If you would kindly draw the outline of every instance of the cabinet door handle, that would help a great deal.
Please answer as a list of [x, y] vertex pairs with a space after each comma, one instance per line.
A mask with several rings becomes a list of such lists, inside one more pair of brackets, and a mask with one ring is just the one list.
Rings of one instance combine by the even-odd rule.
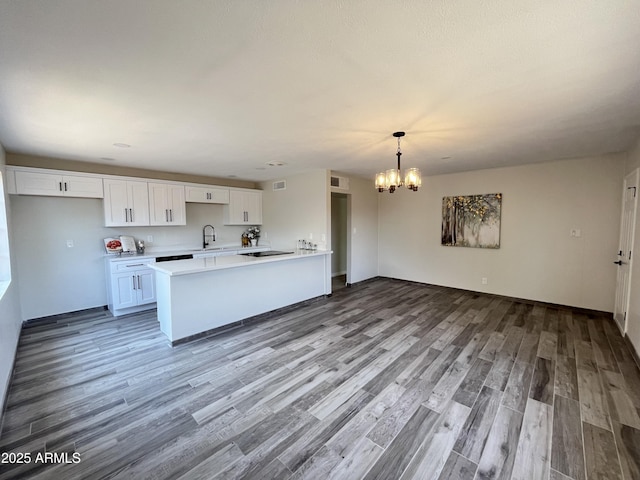
[[136, 276], [134, 275], [132, 276], [133, 282], [133, 290], [137, 290], [136, 285]]
[[66, 192], [68, 190], [67, 186], [67, 182], [64, 182], [64, 191]]
[[165, 221], [168, 222], [169, 220], [168, 215], [168, 211], [169, 210], [165, 209]]
[[137, 277], [138, 283], [138, 289], [141, 290], [141, 282], [139, 274]]
[[59, 182], [59, 190], [62, 191], [62, 182]]
[[134, 264], [126, 265], [127, 268], [134, 267], [138, 267], [145, 266], [144, 262], [139, 264]]
[[124, 209], [125, 213], [125, 223], [129, 222], [128, 217], [128, 209], [126, 208]]
[[133, 211], [130, 207], [129, 211], [130, 219], [131, 223], [132, 222], [134, 221], [133, 216]]
[[169, 209], [169, 217], [171, 222], [173, 222], [173, 218], [172, 209]]

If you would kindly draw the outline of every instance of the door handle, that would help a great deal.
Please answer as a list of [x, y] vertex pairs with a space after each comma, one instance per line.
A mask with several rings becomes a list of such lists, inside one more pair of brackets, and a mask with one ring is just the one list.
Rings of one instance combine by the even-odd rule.
[[134, 290], [138, 289], [136, 287], [136, 276], [134, 275], [132, 276], [133, 282], [133, 290]]
[[618, 261], [613, 262], [613, 263], [618, 265], [620, 266], [624, 263], [620, 260]]

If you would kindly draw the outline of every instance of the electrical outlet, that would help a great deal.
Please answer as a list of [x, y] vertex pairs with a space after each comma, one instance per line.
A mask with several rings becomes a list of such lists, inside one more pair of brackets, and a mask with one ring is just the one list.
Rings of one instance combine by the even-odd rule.
[[573, 237], [581, 237], [581, 230], [579, 229], [571, 229], [570, 232], [570, 236]]
[[482, 277], [481, 280], [481, 284], [483, 285], [487, 285], [488, 283], [488, 278], [486, 277]]
[[309, 240], [312, 240], [313, 238], [313, 233], [309, 233]]
[[153, 237], [152, 235], [148, 235], [147, 238], [147, 242], [152, 243], [153, 241]]
[[326, 242], [326, 234], [323, 233], [321, 236], [321, 240], [322, 242]]

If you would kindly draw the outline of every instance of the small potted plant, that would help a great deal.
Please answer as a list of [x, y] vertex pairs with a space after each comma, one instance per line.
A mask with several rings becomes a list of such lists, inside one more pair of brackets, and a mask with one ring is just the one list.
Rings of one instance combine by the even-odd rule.
[[250, 242], [251, 242], [251, 246], [257, 246], [258, 242], [258, 240], [260, 237], [260, 228], [256, 226], [253, 226], [248, 228], [243, 236], [246, 235]]

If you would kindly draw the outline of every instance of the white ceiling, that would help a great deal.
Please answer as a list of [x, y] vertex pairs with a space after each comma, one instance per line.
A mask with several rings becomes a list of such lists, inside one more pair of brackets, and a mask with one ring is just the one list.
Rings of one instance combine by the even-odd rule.
[[[403, 167], [417, 166], [428, 174], [450, 172], [626, 151], [640, 135], [640, 0], [485, 0], [267, 0], [0, 0], [0, 142], [10, 152], [222, 177], [232, 175], [257, 182], [317, 167], [373, 178], [374, 172], [394, 167], [396, 147], [393, 131], [406, 130], [402, 143]], [[284, 167], [266, 167], [268, 161], [287, 162]], [[117, 148], [114, 143], [129, 143], [131, 148]]]

